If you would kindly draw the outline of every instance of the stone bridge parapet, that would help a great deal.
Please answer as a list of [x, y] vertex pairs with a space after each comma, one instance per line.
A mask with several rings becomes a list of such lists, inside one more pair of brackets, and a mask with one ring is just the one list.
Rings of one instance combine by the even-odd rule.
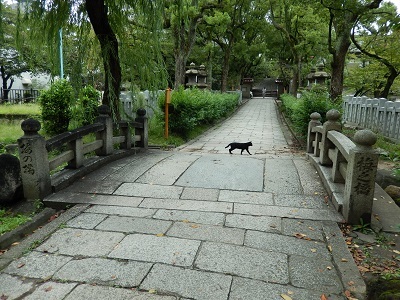
[[346, 222], [352, 224], [371, 223], [372, 208], [375, 188], [375, 180], [378, 162], [378, 152], [372, 148], [377, 140], [376, 134], [369, 130], [360, 130], [355, 133], [353, 140], [341, 133], [340, 113], [336, 110], [331, 110], [327, 112], [327, 121], [322, 125], [320, 121], [321, 117], [319, 113], [315, 113], [311, 114], [311, 121], [309, 122], [307, 144], [308, 157], [317, 170], [323, 182], [336, 209], [341, 212]]
[[[99, 115], [94, 124], [81, 127], [71, 131], [60, 134], [46, 141], [38, 132], [41, 128], [40, 122], [34, 119], [28, 119], [22, 122], [21, 127], [25, 134], [18, 141], [18, 146], [24, 197], [29, 200], [43, 199], [53, 192], [62, 188], [101, 165], [129, 154], [133, 145], [143, 149], [148, 149], [148, 124], [145, 110], [139, 109], [137, 113], [137, 117], [134, 122], [122, 121], [114, 124], [108, 106], [102, 105], [99, 109]], [[95, 140], [85, 143], [83, 138], [91, 134], [95, 134]], [[58, 172], [53, 177], [51, 171], [64, 167], [65, 172]]]

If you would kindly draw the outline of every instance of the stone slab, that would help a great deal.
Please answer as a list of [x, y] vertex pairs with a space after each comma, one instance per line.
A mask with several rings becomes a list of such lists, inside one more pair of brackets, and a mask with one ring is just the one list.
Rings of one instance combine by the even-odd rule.
[[280, 234], [268, 233], [253, 231], [247, 231], [245, 239], [245, 246], [256, 248], [269, 251], [274, 251], [291, 255], [298, 255], [317, 258], [318, 257], [322, 257], [326, 259], [330, 259], [330, 254], [325, 244], [320, 242], [310, 240], [301, 239], [294, 237], [287, 236]]
[[286, 219], [282, 219], [282, 233], [289, 236], [294, 236], [299, 233], [306, 236], [308, 238], [319, 241], [324, 241], [324, 235], [322, 227], [322, 222], [320, 221], [305, 220], [295, 219], [290, 219], [284, 218]]
[[204, 155], [190, 166], [184, 174], [177, 180], [176, 185], [182, 186], [226, 189], [237, 190], [262, 191], [263, 187], [263, 160], [248, 157], [233, 155], [228, 156], [216, 155]]
[[[326, 292], [320, 292], [309, 290], [296, 288], [291, 285], [283, 285], [270, 283], [238, 277], [234, 277], [232, 284], [229, 300], [249, 300], [272, 299], [276, 300], [281, 299], [285, 299], [281, 296], [285, 294], [288, 298], [287, 299], [305, 300], [316, 299], [320, 299], [322, 294]], [[327, 299], [336, 299], [327, 294], [325, 295], [330, 297]], [[337, 299], [343, 299], [338, 297]], [[268, 295], [268, 298], [265, 296]]]
[[291, 159], [266, 159], [265, 164], [264, 187], [264, 191], [273, 193], [300, 194], [304, 193], [296, 167]]
[[20, 297], [27, 292], [33, 287], [34, 283], [32, 282], [25, 282], [19, 278], [6, 274], [2, 273], [1, 275], [0, 273], [0, 283], [1, 281], [0, 290], [0, 295], [7, 298], [4, 299], [16, 299]]
[[216, 201], [218, 200], [219, 190], [217, 189], [196, 188], [189, 187], [185, 187], [181, 196], [181, 199], [201, 200], [208, 201]]
[[200, 245], [200, 241], [189, 240], [171, 237], [159, 236], [151, 235], [134, 234], [126, 236], [119, 244], [107, 257], [114, 258], [129, 259], [150, 262], [157, 262], [181, 266], [190, 266], [193, 262], [198, 249]]
[[162, 185], [173, 185], [175, 182], [188, 167], [195, 161], [199, 158], [199, 156], [179, 154], [175, 154], [168, 157], [159, 162], [146, 172], [138, 178], [135, 182], [140, 183]]
[[23, 298], [25, 300], [32, 300], [53, 299], [64, 299], [64, 297], [68, 295], [77, 285], [77, 283], [61, 283], [52, 281], [48, 281], [37, 287], [32, 293], [28, 295]]
[[130, 289], [119, 288], [104, 286], [96, 285], [98, 286], [86, 285], [78, 285], [64, 300], [86, 300], [90, 299], [103, 300], [108, 300], [112, 299], [119, 300], [129, 300], [133, 299], [138, 300], [178, 300], [177, 297], [171, 296], [166, 296], [151, 294], [146, 292], [142, 292]]
[[296, 208], [277, 206], [265, 206], [249, 204], [235, 203], [234, 209], [234, 213], [251, 215], [260, 216], [260, 215], [281, 217], [286, 218], [294, 218], [316, 220], [327, 220], [339, 222], [343, 221], [343, 217], [335, 211], [324, 209], [314, 209]]
[[120, 181], [105, 180], [103, 181], [83, 180], [80, 180], [76, 181], [70, 186], [65, 189], [65, 191], [70, 192], [86, 193], [111, 194], [120, 186], [122, 182]]
[[296, 195], [282, 194], [278, 194], [274, 196], [274, 200], [276, 205], [281, 206], [297, 207], [315, 209], [315, 208], [319, 209], [323, 209], [329, 207], [325, 201], [323, 196], [315, 195]]
[[76, 204], [87, 204], [110, 205], [118, 205], [135, 207], [139, 205], [143, 199], [143, 197], [131, 197], [111, 195], [106, 195], [92, 194], [82, 193], [68, 192], [64, 190], [48, 196], [44, 199], [44, 203], [53, 203]]
[[131, 261], [120, 262], [120, 261], [102, 258], [86, 258], [84, 259], [72, 260], [61, 268], [53, 277], [54, 279], [64, 281], [77, 281], [91, 284], [114, 285], [125, 287], [134, 287], [138, 286], [147, 274], [152, 266], [150, 263]]
[[65, 228], [57, 231], [47, 240], [37, 248], [37, 250], [52, 253], [62, 254], [74, 256], [78, 255], [89, 256], [105, 256], [124, 238], [125, 234], [114, 232], [107, 232], [90, 230], [71, 228]]
[[41, 253], [34, 251], [25, 256], [24, 256], [12, 262], [4, 271], [4, 272], [9, 274], [32, 278], [38, 278], [42, 279], [46, 278], [50, 278], [55, 272], [72, 259], [73, 258], [65, 256], [59, 255], [53, 255], [45, 253]]
[[85, 229], [93, 229], [107, 217], [107, 216], [102, 214], [82, 213], [82, 214], [69, 221], [67, 224], [68, 227], [82, 228]]
[[287, 255], [281, 253], [264, 251], [241, 246], [218, 243], [205, 242], [202, 246], [195, 262], [195, 266], [200, 269], [208, 271], [231, 274], [233, 275], [277, 283], [286, 284], [289, 282], [289, 277], [287, 261]]
[[400, 213], [400, 207], [396, 205], [392, 198], [377, 184], [375, 184], [375, 199], [376, 199], [373, 203], [372, 211], [374, 216], [378, 216], [379, 218], [380, 227], [382, 228], [382, 231], [392, 233], [400, 233], [399, 219]]
[[230, 227], [242, 228], [267, 232], [281, 232], [281, 219], [276, 217], [262, 216], [255, 216], [235, 214], [230, 214], [226, 216], [225, 226]]
[[149, 151], [146, 155], [146, 153], [141, 156], [140, 159], [136, 160], [122, 168], [119, 169], [118, 172], [112, 173], [105, 179], [110, 180], [125, 182], [134, 182], [142, 175], [149, 170], [155, 165], [162, 160], [172, 155], [172, 153], [165, 152], [159, 151]]
[[243, 244], [245, 231], [243, 229], [229, 228], [219, 226], [191, 223], [177, 222], [168, 230], [167, 235], [170, 236], [191, 239], [211, 241], [241, 245]]
[[115, 206], [98, 205], [94, 205], [86, 210], [86, 212], [91, 213], [101, 214], [114, 215], [120, 216], [141, 217], [152, 217], [156, 211], [155, 209], [139, 208], [135, 207]]
[[316, 194], [324, 196], [327, 193], [322, 182], [322, 181], [318, 175], [318, 173], [314, 167], [308, 160], [304, 159], [295, 159], [293, 161], [296, 167], [300, 179], [301, 185], [304, 191], [304, 194], [309, 195], [316, 195]]
[[163, 199], [144, 199], [140, 206], [146, 208], [157, 208], [177, 210], [198, 211], [219, 212], [228, 213], [232, 213], [233, 209], [233, 203], [219, 202], [205, 201], [185, 200]]
[[156, 264], [140, 286], [141, 289], [149, 290], [153, 289], [160, 292], [176, 294], [183, 297], [187, 297], [193, 299], [202, 299], [207, 300], [211, 299], [216, 300], [227, 300], [232, 279], [231, 276], [214, 273], [200, 271], [180, 268], [172, 266]]
[[175, 221], [190, 222], [195, 223], [215, 225], [224, 225], [225, 215], [222, 213], [207, 212], [195, 211], [190, 211], [170, 210], [160, 209], [154, 214], [153, 218], [160, 219]]
[[338, 294], [344, 292], [344, 289], [336, 271], [334, 264], [329, 260], [293, 255], [289, 257], [289, 268], [291, 283], [295, 286], [300, 288], [313, 289], [317, 288], [326, 292], [327, 293], [334, 293]]
[[124, 183], [115, 191], [114, 195], [132, 196], [139, 197], [158, 198], [162, 198], [179, 199], [182, 192], [183, 188], [175, 186], [168, 186], [156, 185], [137, 183]]
[[273, 200], [273, 196], [272, 193], [255, 192], [247, 191], [239, 191], [225, 190], [221, 190], [220, 193], [218, 200], [221, 201], [229, 202], [246, 203], [253, 204], [268, 205], [272, 205], [274, 204]]
[[156, 234], [165, 233], [171, 225], [173, 223], [169, 221], [151, 219], [141, 218], [137, 218], [118, 216], [109, 216], [108, 218], [99, 224], [96, 228], [96, 230], [104, 230], [121, 232], [128, 233], [132, 233], [136, 232], [139, 233]]

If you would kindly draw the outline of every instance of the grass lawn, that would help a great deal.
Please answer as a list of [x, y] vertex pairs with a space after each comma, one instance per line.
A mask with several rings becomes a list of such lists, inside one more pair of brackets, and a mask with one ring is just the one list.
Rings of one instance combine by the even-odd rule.
[[34, 103], [30, 104], [8, 104], [0, 105], [0, 115], [27, 115], [36, 116], [41, 115], [41, 110], [39, 105]]

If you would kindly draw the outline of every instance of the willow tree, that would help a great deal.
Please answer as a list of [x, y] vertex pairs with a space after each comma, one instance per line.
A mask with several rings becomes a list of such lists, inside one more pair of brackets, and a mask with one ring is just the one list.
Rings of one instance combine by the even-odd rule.
[[[155, 42], [142, 45], [153, 49], [151, 51], [141, 52], [150, 55], [158, 54], [153, 48], [157, 48], [162, 20], [163, 6], [161, 0], [148, 1], [144, 0], [123, 0], [119, 1], [105, 0], [31, 0], [28, 5], [24, 5], [25, 1], [20, 0], [26, 11], [26, 17], [32, 21], [32, 26], [36, 26], [33, 32], [34, 41], [40, 42], [47, 41], [50, 46], [51, 55], [57, 53], [56, 48], [60, 28], [78, 28], [76, 35], [80, 37], [76, 40], [92, 40], [93, 36], [87, 25], [90, 24], [97, 40], [91, 42], [98, 43], [100, 49], [99, 54], [102, 60], [102, 65], [104, 73], [104, 90], [102, 102], [112, 108], [114, 118], [119, 120], [119, 96], [121, 88], [122, 76], [120, 57], [120, 45], [128, 46], [131, 41], [130, 30], [134, 31], [136, 27], [146, 28], [147, 39]], [[130, 60], [131, 65], [135, 67], [135, 60]], [[140, 73], [141, 69], [136, 71]]]
[[331, 67], [332, 74], [330, 90], [330, 96], [331, 100], [336, 102], [341, 100], [343, 90], [344, 70], [346, 63], [346, 56], [352, 40], [350, 38], [353, 27], [360, 16], [375, 10], [378, 8], [383, 0], [320, 0], [320, 2], [324, 8], [328, 10], [330, 18], [329, 23], [329, 36], [328, 34], [329, 51], [332, 56]]

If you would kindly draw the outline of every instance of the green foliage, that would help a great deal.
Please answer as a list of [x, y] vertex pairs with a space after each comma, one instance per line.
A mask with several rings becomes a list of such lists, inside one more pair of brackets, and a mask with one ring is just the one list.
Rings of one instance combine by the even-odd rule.
[[326, 113], [331, 109], [340, 109], [340, 107], [336, 102], [335, 104], [330, 101], [326, 89], [317, 87], [309, 91], [304, 91], [300, 99], [298, 99], [288, 94], [281, 95], [283, 106], [284, 111], [293, 124], [294, 128], [297, 133], [303, 137], [306, 137], [308, 128], [308, 124], [310, 120], [310, 116], [313, 112], [317, 112], [322, 116], [321, 123], [325, 122], [326, 118]]
[[15, 216], [3, 209], [1, 209], [0, 212], [0, 235], [4, 234], [4, 233], [12, 230], [32, 219], [28, 216], [22, 215], [15, 215]]
[[[172, 133], [175, 133], [185, 139], [189, 137], [191, 131], [193, 131], [197, 126], [207, 124], [212, 124], [231, 113], [237, 107], [238, 101], [238, 94], [218, 93], [214, 93], [197, 89], [187, 90], [180, 88], [179, 90], [172, 92], [171, 99], [169, 121], [169, 128]], [[161, 93], [159, 100], [159, 104], [163, 112], [164, 110], [164, 99], [165, 95]]]
[[71, 85], [68, 81], [64, 80], [59, 80], [52, 85], [49, 90], [43, 91], [39, 97], [39, 102], [41, 106], [42, 110], [42, 114], [43, 126], [45, 130], [48, 134], [59, 134], [68, 130], [69, 122], [71, 118], [71, 113], [70, 106], [73, 102], [74, 98], [73, 90]]
[[78, 101], [77, 99], [76, 105], [72, 107], [72, 127], [76, 128], [94, 123], [95, 119], [98, 114], [97, 110], [100, 103], [100, 92], [95, 89], [95, 88], [91, 86], [87, 86], [80, 90]]

